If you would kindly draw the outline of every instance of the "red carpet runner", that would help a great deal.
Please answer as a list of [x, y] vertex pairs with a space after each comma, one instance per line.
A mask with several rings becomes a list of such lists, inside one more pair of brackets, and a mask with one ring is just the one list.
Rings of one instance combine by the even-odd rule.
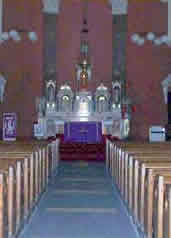
[[104, 137], [101, 143], [94, 144], [80, 143], [70, 143], [64, 142], [63, 137], [64, 136], [60, 136], [60, 156], [61, 160], [76, 160], [95, 161], [105, 161], [105, 139]]

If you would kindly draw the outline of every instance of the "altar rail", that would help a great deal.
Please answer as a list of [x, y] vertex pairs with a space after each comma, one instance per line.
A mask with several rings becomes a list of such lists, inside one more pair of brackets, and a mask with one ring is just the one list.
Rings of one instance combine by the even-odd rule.
[[59, 140], [57, 140], [50, 143], [44, 141], [18, 142], [14, 142], [10, 143], [6, 142], [0, 142], [0, 238], [10, 238], [17, 237], [20, 231], [29, 218], [42, 195], [44, 193], [51, 178], [56, 172], [58, 164], [59, 158], [58, 150]]
[[110, 174], [114, 183], [116, 183], [121, 196], [140, 234], [148, 238], [171, 238], [171, 142], [157, 143], [137, 143], [113, 142], [107, 138], [106, 147], [106, 169]]

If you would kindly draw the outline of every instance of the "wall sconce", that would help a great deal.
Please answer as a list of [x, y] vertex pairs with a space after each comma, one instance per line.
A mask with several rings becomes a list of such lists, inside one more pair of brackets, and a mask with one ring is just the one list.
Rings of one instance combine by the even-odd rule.
[[11, 29], [13, 30], [9, 30], [9, 32], [3, 32], [0, 36], [0, 44], [10, 39], [14, 40], [16, 42], [20, 42], [22, 38], [21, 37], [21, 33], [27, 33], [27, 35], [28, 39], [32, 41], [32, 42], [36, 42], [38, 39], [36, 32], [29, 32], [26, 30], [19, 30]]
[[144, 44], [146, 40], [151, 41], [154, 45], [159, 46], [163, 44], [165, 44], [169, 47], [171, 47], [171, 42], [166, 34], [162, 34], [158, 36], [156, 36], [156, 34], [152, 32], [147, 32], [149, 33], [134, 33], [131, 37], [131, 41], [140, 46], [144, 45]]
[[9, 33], [9, 37], [13, 39], [13, 40], [18, 42], [19, 40], [20, 42], [21, 38], [19, 34], [16, 30], [10, 30]]

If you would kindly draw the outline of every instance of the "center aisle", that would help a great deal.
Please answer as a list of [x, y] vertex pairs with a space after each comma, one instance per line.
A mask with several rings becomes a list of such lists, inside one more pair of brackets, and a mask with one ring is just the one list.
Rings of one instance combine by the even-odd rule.
[[104, 163], [96, 163], [92, 162], [88, 163], [84, 162], [61, 162], [58, 174], [42, 199], [37, 209], [30, 222], [26, 227], [20, 236], [20, 238], [121, 238], [125, 237], [130, 238], [138, 238], [138, 236], [126, 212], [118, 195], [116, 188], [112, 186], [110, 179], [106, 174]]

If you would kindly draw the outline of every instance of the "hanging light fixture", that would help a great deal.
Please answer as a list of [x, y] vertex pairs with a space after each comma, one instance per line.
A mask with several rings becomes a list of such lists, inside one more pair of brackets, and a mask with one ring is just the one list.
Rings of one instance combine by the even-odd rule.
[[0, 36], [0, 44], [11, 39], [16, 42], [20, 42], [22, 39], [22, 33], [26, 33], [27, 35], [27, 37], [30, 41], [35, 42], [38, 40], [38, 36], [37, 36], [36, 32], [31, 31], [30, 33], [28, 30], [22, 29], [11, 29], [7, 32], [3, 32]]
[[160, 33], [146, 32], [143, 32], [139, 33], [135, 33], [131, 35], [131, 38], [130, 36], [132, 42], [140, 46], [144, 45], [145, 41], [148, 40], [146, 41], [151, 41], [155, 46], [159, 46], [163, 44], [168, 45], [166, 46], [171, 47], [171, 41], [166, 33]]

